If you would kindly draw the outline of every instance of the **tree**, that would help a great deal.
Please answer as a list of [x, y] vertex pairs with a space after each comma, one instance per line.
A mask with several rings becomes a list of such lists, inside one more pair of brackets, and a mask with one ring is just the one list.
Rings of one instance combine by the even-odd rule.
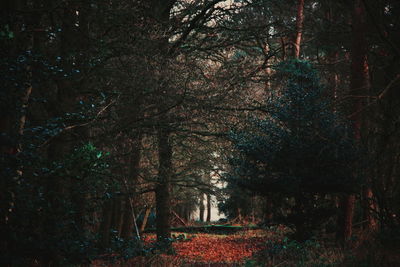
[[298, 58], [297, 59], [300, 57], [300, 53], [301, 41], [303, 33], [304, 10], [304, 0], [298, 0], [297, 14], [296, 19], [296, 37], [294, 43], [294, 58]]
[[[362, 113], [363, 105], [362, 96], [368, 92], [370, 87], [369, 80], [367, 53], [367, 48], [368, 46], [366, 38], [365, 10], [361, 1], [354, 1], [353, 6], [352, 28], [351, 75], [350, 94], [354, 96], [354, 107], [352, 115], [355, 139], [359, 142], [361, 141], [362, 121]], [[345, 241], [349, 240], [352, 234], [352, 224], [355, 201], [355, 194], [350, 194], [341, 200], [341, 206], [342, 212], [338, 236], [341, 240]], [[367, 204], [367, 210], [368, 224], [372, 224], [372, 218], [369, 209], [371, 204]], [[370, 189], [365, 188], [367, 198], [372, 197]], [[369, 203], [371, 200], [367, 200]]]
[[[93, 255], [123, 248], [125, 257], [141, 253], [140, 234], [136, 219], [144, 213], [142, 230], [153, 208], [157, 209], [157, 234], [160, 242], [169, 238], [171, 210], [187, 221], [198, 202], [199, 191], [207, 195], [207, 211], [216, 190], [204, 174], [224, 174], [215, 168], [228, 169], [221, 158], [231, 156], [227, 128], [236, 129], [230, 137], [237, 149], [231, 163], [225, 208], [231, 217], [246, 217], [265, 212], [268, 221], [281, 220], [300, 229], [312, 229], [318, 222], [315, 218], [334, 206], [334, 199], [341, 195], [344, 204], [338, 232], [342, 239], [350, 238], [352, 211], [360, 206], [354, 200], [354, 187], [364, 168], [362, 161], [352, 165], [354, 154], [348, 152], [353, 146], [367, 144], [370, 155], [365, 180], [364, 209], [371, 227], [377, 217], [383, 229], [398, 229], [400, 215], [399, 196], [399, 89], [399, 3], [395, 0], [354, 0], [351, 5], [345, 1], [289, 1], [265, 0], [243, 1], [203, 0], [135, 1], [37, 0], [15, 1], [5, 0], [0, 3], [0, 165], [0, 237], [1, 261], [6, 264], [27, 265], [55, 265], [88, 262]], [[293, 47], [293, 55], [317, 63], [322, 82], [332, 85], [331, 92], [321, 88], [312, 67], [301, 61], [284, 62], [272, 70], [271, 65], [287, 57], [287, 47]], [[349, 127], [342, 115], [347, 113], [353, 124]], [[333, 96], [335, 103], [327, 102], [327, 95]], [[379, 210], [370, 202], [371, 198], [379, 204]], [[262, 198], [253, 197], [256, 191]]]
[[233, 181], [238, 185], [263, 195], [271, 194], [280, 197], [282, 205], [286, 205], [290, 212], [281, 215], [286, 223], [295, 226], [295, 237], [300, 240], [308, 239], [314, 229], [332, 215], [325, 203], [327, 194], [336, 194], [342, 192], [354, 192], [357, 181], [351, 165], [356, 159], [354, 142], [349, 134], [348, 124], [341, 117], [329, 110], [329, 102], [324, 96], [317, 74], [309, 62], [294, 60], [280, 63], [276, 67], [277, 75], [284, 86], [266, 103], [267, 113], [261, 118], [253, 118], [245, 128], [234, 130], [231, 135], [233, 144], [239, 153], [238, 157], [231, 158]]
[[[400, 203], [398, 194], [399, 176], [398, 159], [399, 143], [398, 139], [400, 127], [396, 122], [400, 114], [399, 105], [399, 77], [398, 73], [400, 54], [399, 48], [400, 40], [398, 34], [400, 23], [400, 6], [398, 1], [362, 1], [359, 11], [359, 26], [363, 27], [367, 46], [365, 55], [368, 59], [368, 73], [359, 65], [355, 82], [361, 83], [360, 78], [369, 75], [370, 87], [361, 94], [369, 97], [362, 102], [363, 106], [361, 114], [363, 125], [361, 133], [362, 141], [368, 144], [368, 151], [371, 156], [369, 170], [369, 181], [366, 185], [372, 189], [373, 196], [364, 197], [366, 205], [364, 206], [373, 219], [378, 219], [377, 223], [383, 231], [392, 231], [400, 225], [399, 215], [400, 207], [395, 203]], [[356, 51], [359, 58], [361, 51]], [[398, 236], [393, 233], [388, 236]], [[358, 36], [362, 33], [354, 33]]]

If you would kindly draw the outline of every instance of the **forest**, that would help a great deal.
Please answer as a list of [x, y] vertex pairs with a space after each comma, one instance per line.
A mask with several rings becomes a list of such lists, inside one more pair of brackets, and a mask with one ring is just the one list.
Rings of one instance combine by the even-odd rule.
[[0, 266], [208, 266], [389, 267], [400, 266], [400, 0], [1, 0], [0, 8]]

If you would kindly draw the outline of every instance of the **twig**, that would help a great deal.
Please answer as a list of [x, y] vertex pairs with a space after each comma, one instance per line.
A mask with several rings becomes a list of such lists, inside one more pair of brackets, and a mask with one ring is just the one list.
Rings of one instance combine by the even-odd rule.
[[388, 93], [389, 89], [393, 87], [394, 83], [398, 81], [400, 78], [400, 72], [385, 88], [377, 97], [379, 101], [380, 100]]

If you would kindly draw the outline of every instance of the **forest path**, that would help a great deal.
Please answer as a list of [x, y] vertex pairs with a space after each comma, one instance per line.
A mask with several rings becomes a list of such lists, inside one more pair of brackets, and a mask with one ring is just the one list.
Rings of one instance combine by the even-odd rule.
[[[247, 230], [227, 235], [205, 233], [191, 234], [186, 234], [186, 238], [172, 243], [176, 255], [164, 257], [171, 257], [170, 260], [175, 261], [180, 265], [187, 266], [237, 266], [238, 264], [242, 264], [256, 253], [265, 248], [266, 241], [274, 238], [278, 238], [277, 232], [271, 232], [263, 230]], [[144, 236], [144, 241], [150, 243], [155, 240], [155, 234], [148, 234]]]
[[266, 248], [268, 241], [277, 240], [282, 239], [283, 233], [278, 229], [271, 231], [258, 229], [259, 230], [245, 230], [234, 233], [228, 234], [196, 233], [172, 233], [179, 238], [172, 243], [173, 251], [173, 255], [169, 255], [161, 254], [156, 247], [156, 235], [153, 233], [147, 233], [143, 234], [142, 238], [146, 247], [153, 252], [144, 257], [137, 257], [117, 263], [111, 264], [97, 262], [91, 266], [123, 267], [146, 266], [174, 267], [179, 266], [195, 266], [199, 267], [206, 266], [212, 267], [229, 266], [243, 266], [252, 257], [257, 253]]

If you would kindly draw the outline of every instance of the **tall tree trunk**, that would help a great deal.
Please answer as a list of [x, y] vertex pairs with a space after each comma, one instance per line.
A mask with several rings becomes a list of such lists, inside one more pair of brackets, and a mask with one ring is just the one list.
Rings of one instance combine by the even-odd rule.
[[[158, 178], [155, 190], [156, 206], [156, 225], [157, 241], [164, 241], [170, 237], [170, 220], [171, 214], [170, 191], [170, 187], [172, 171], [172, 155], [171, 132], [169, 128], [168, 117], [168, 111], [163, 111], [166, 113], [160, 116], [160, 120], [161, 124], [157, 130], [159, 162]], [[161, 27], [157, 31], [163, 30], [168, 31], [171, 10], [176, 0], [160, 1], [162, 0], [151, 0], [149, 3], [149, 10], [150, 17], [156, 18], [157, 26]], [[154, 55], [161, 57], [163, 64], [167, 62], [168, 53], [169, 45], [168, 39], [164, 34], [160, 34], [160, 37], [156, 40], [158, 49]], [[161, 110], [164, 110], [167, 105], [165, 103], [166, 97], [161, 97], [158, 104]], [[152, 73], [159, 77], [158, 81], [161, 83], [166, 80], [163, 73]], [[160, 84], [161, 90], [164, 91], [169, 86]], [[154, 39], [152, 36], [150, 39]]]
[[204, 214], [205, 210], [204, 201], [204, 193], [202, 192], [200, 193], [199, 202], [199, 220], [202, 222], [204, 222]]
[[339, 213], [338, 218], [337, 235], [337, 239], [342, 242], [347, 242], [350, 238], [352, 234], [353, 218], [355, 203], [355, 195], [353, 194], [348, 194], [350, 195], [343, 196], [339, 203]]
[[[354, 3], [352, 30], [353, 34], [352, 47], [351, 53], [352, 57], [351, 88], [351, 94], [365, 96], [370, 95], [370, 82], [368, 58], [368, 44], [366, 36], [367, 32], [366, 15], [365, 7], [362, 0], [355, 0]], [[363, 200], [362, 204], [365, 218], [367, 221], [366, 227], [371, 230], [375, 229], [377, 224], [373, 214], [372, 213], [375, 208], [375, 204], [373, 200], [373, 195], [371, 187], [371, 176], [366, 177], [367, 182], [363, 189]], [[363, 103], [362, 98], [356, 98], [354, 102], [355, 109], [354, 112], [354, 125], [355, 137], [360, 143], [362, 138], [361, 134], [362, 130], [363, 116], [362, 110], [365, 103]]]
[[112, 200], [108, 199], [103, 205], [102, 220], [100, 226], [99, 232], [100, 234], [100, 247], [103, 249], [107, 249], [105, 248], [109, 247], [110, 241], [110, 234], [112, 221], [113, 205]]
[[124, 198], [123, 218], [121, 229], [121, 236], [124, 240], [128, 240], [132, 238], [133, 236], [133, 229], [134, 221], [131, 204], [130, 197], [128, 196]]
[[120, 236], [122, 223], [122, 215], [123, 217], [122, 208], [122, 197], [115, 197], [113, 201], [113, 208], [112, 223], [111, 228], [118, 237]]
[[[370, 94], [370, 89], [371, 87], [370, 82], [368, 58], [368, 44], [366, 36], [367, 32], [366, 13], [365, 7], [362, 0], [355, 0], [354, 3], [352, 27], [352, 46], [351, 57], [352, 61], [351, 66], [352, 69], [351, 74], [351, 94], [357, 96], [366, 96]], [[362, 201], [364, 216], [367, 222], [366, 227], [367, 229], [372, 230], [376, 229], [377, 223], [372, 213], [376, 209], [376, 204], [373, 199], [373, 193], [371, 187], [371, 176], [367, 174], [366, 180], [366, 184], [363, 188], [362, 193], [363, 196]], [[364, 104], [362, 98], [355, 98], [354, 105], [354, 134], [356, 139], [361, 142], [364, 118], [363, 117], [363, 108]]]
[[296, 21], [296, 36], [294, 42], [294, 56], [295, 58], [299, 58], [300, 56], [300, 50], [302, 38], [303, 31], [304, 13], [304, 0], [298, 0], [297, 10]]
[[155, 191], [156, 197], [156, 225], [157, 241], [164, 241], [170, 237], [170, 219], [171, 215], [170, 196], [170, 183], [172, 168], [172, 146], [170, 138], [170, 130], [162, 128], [158, 130], [158, 143], [159, 163], [158, 178], [156, 187]]
[[212, 205], [211, 200], [211, 196], [208, 192], [207, 194], [206, 197], [207, 195], [206, 201], [207, 199], [207, 216], [206, 221], [209, 222], [211, 221], [211, 205], [212, 207], [211, 203]]
[[[351, 61], [351, 75], [350, 94], [355, 96], [353, 103], [352, 117], [354, 130], [354, 137], [357, 142], [361, 142], [362, 118], [362, 114], [363, 104], [361, 96], [366, 96], [369, 92], [370, 85], [369, 78], [369, 74], [367, 57], [368, 47], [366, 37], [365, 9], [362, 0], [354, 0], [353, 4], [352, 27], [352, 38]], [[352, 234], [352, 227], [355, 199], [355, 195], [351, 194], [346, 196], [341, 202], [342, 216], [338, 217], [341, 219], [339, 229], [338, 237], [342, 240], [345, 241], [349, 240]], [[373, 224], [372, 219], [369, 215], [369, 204], [367, 204], [368, 208], [368, 225]], [[367, 193], [370, 189], [369, 188], [362, 190]]]
[[[265, 65], [266, 65], [265, 70], [266, 79], [265, 86], [265, 92], [264, 92], [267, 99], [272, 96], [271, 86], [271, 82], [272, 70], [270, 66], [272, 65], [271, 60], [272, 62], [271, 58], [270, 58], [266, 58]], [[264, 48], [265, 54], [269, 57], [269, 56], [271, 52], [269, 43], [267, 43]]]
[[184, 218], [186, 222], [188, 222], [192, 219], [190, 218], [191, 216], [191, 211], [190, 207], [187, 206], [189, 205], [185, 205], [184, 214]]
[[125, 181], [126, 191], [127, 196], [125, 198], [124, 212], [121, 233], [121, 237], [126, 240], [131, 239], [133, 235], [133, 227], [138, 227], [135, 224], [135, 218], [133, 212], [133, 208], [131, 192], [133, 189], [131, 185], [132, 184], [137, 181], [139, 175], [140, 159], [140, 150], [141, 142], [142, 138], [140, 133], [137, 140], [132, 140], [131, 146], [132, 150], [129, 162], [130, 167], [129, 172], [129, 181]]

